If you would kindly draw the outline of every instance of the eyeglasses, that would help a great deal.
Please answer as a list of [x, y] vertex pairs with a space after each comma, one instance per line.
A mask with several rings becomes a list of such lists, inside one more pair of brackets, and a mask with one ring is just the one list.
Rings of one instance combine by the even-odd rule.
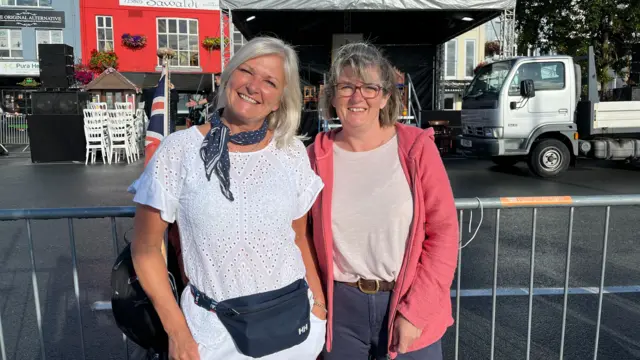
[[359, 88], [361, 95], [366, 99], [376, 98], [382, 89], [382, 86], [375, 84], [365, 84], [358, 86], [352, 84], [344, 83], [339, 83], [335, 85], [337, 90], [337, 95], [344, 97], [351, 97]]

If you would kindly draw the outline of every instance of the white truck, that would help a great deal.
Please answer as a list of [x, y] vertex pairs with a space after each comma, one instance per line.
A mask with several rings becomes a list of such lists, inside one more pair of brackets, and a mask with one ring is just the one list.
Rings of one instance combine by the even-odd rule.
[[525, 160], [531, 171], [539, 177], [555, 177], [576, 163], [577, 158], [581, 156], [596, 159], [637, 161], [640, 157], [640, 101], [622, 101], [600, 102], [598, 94], [593, 48], [589, 48], [588, 59], [588, 100], [581, 100], [582, 79], [580, 66], [569, 56], [518, 57], [489, 63], [480, 69], [466, 90], [463, 98], [461, 114], [462, 134], [456, 137], [456, 146], [464, 155], [491, 159], [500, 166], [510, 166]]

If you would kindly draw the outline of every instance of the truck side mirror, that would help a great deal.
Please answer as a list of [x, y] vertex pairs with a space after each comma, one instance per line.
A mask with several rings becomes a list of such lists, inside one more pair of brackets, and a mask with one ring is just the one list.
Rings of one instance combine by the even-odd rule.
[[522, 97], [529, 98], [535, 97], [535, 89], [533, 80], [530, 79], [526, 79], [520, 82], [520, 94]]

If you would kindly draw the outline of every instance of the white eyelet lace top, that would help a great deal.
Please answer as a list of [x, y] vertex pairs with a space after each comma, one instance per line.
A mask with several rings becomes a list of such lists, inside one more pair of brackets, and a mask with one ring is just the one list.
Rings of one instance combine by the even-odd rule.
[[[210, 297], [218, 301], [281, 288], [305, 276], [305, 267], [299, 250], [296, 244], [291, 222], [307, 213], [324, 185], [311, 168], [304, 145], [298, 140], [286, 148], [278, 149], [273, 140], [263, 150], [247, 153], [230, 153], [231, 169], [231, 189], [236, 200], [232, 203], [222, 195], [217, 178], [213, 176], [208, 182], [199, 152], [204, 137], [196, 127], [170, 134], [161, 144], [139, 179], [134, 182], [128, 190], [135, 194], [133, 201], [159, 209], [162, 219], [170, 223], [178, 220], [185, 271], [191, 283]], [[184, 291], [182, 299], [182, 309], [196, 341], [212, 348], [229, 336], [215, 314], [198, 307], [193, 302], [189, 291]]]

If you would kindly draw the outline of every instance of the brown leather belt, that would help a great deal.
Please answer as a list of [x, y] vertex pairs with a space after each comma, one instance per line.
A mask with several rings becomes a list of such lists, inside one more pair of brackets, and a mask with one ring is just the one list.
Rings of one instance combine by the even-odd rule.
[[369, 294], [375, 294], [381, 291], [384, 292], [392, 291], [395, 285], [395, 281], [387, 282], [388, 281], [372, 280], [360, 279], [356, 282], [342, 282], [349, 286], [357, 288], [364, 293]]

